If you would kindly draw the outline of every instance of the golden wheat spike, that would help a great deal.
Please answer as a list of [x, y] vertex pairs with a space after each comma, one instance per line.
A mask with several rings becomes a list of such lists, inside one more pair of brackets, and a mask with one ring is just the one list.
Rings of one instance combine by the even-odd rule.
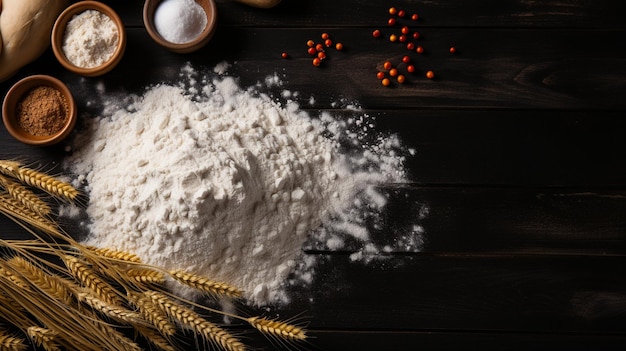
[[27, 345], [25, 344], [23, 339], [14, 336], [3, 330], [0, 330], [0, 350], [7, 351], [24, 351], [27, 349]]
[[134, 280], [134, 281], [142, 283], [159, 285], [165, 283], [165, 278], [164, 274], [158, 271], [150, 269], [138, 268], [131, 268], [126, 271], [126, 274], [129, 278]]
[[132, 311], [122, 307], [111, 305], [92, 295], [91, 292], [82, 292], [78, 294], [78, 300], [106, 316], [120, 322], [124, 322], [129, 324], [138, 323], [143, 320], [142, 316], [138, 313]]
[[86, 263], [76, 257], [67, 255], [63, 255], [62, 259], [72, 276], [84, 286], [90, 289], [100, 299], [111, 305], [121, 305], [121, 299], [113, 287], [112, 287], [106, 282], [98, 276], [96, 272]]
[[172, 278], [183, 284], [193, 288], [201, 292], [211, 294], [231, 297], [234, 298], [240, 298], [242, 295], [242, 291], [235, 287], [226, 283], [214, 281], [205, 277], [194, 274], [181, 270], [171, 270], [169, 273]]
[[27, 208], [37, 213], [42, 216], [48, 216], [51, 212], [50, 206], [42, 200], [33, 192], [21, 184], [13, 181], [4, 176], [0, 175], [0, 187], [4, 188], [8, 194]]
[[13, 284], [21, 289], [28, 289], [30, 288], [29, 284], [20, 277], [14, 274], [13, 273], [10, 269], [5, 266], [6, 262], [1, 262], [0, 260], [0, 276], [4, 277]]
[[207, 340], [219, 346], [226, 351], [244, 351], [247, 347], [227, 331], [212, 323], [203, 318], [192, 310], [174, 301], [164, 294], [156, 291], [145, 291], [144, 294], [150, 298], [153, 303], [164, 311], [169, 317], [177, 322], [183, 327], [190, 329], [200, 334]]
[[55, 236], [62, 236], [58, 227], [54, 222], [27, 208], [22, 204], [6, 193], [2, 193], [0, 196], [0, 212], [17, 221], [30, 225], [34, 228]]
[[170, 322], [169, 317], [146, 296], [135, 292], [130, 292], [128, 298], [131, 303], [138, 308], [144, 319], [157, 329], [161, 334], [167, 337], [173, 336], [176, 332], [176, 326]]
[[158, 349], [164, 351], [176, 351], [176, 349], [170, 344], [168, 340], [163, 337], [159, 332], [159, 331], [151, 327], [142, 325], [136, 325], [134, 329], [154, 346]]
[[69, 286], [63, 282], [62, 278], [51, 274], [47, 272], [33, 263], [20, 256], [15, 256], [7, 260], [7, 264], [24, 275], [22, 276], [40, 289], [54, 298], [68, 304], [72, 303], [72, 292]]
[[[143, 351], [143, 349], [136, 343], [114, 328], [110, 325], [98, 320], [91, 320], [92, 325], [107, 338], [107, 342], [112, 345], [112, 350], [139, 351]], [[105, 346], [103, 349], [107, 349]]]
[[89, 250], [89, 251], [94, 253], [99, 256], [106, 258], [117, 260], [130, 262], [135, 263], [141, 263], [141, 259], [136, 255], [132, 253], [106, 248], [101, 248], [93, 246], [85, 246], [85, 249]]
[[70, 184], [57, 179], [45, 173], [22, 166], [19, 162], [13, 161], [0, 160], [0, 173], [13, 177], [17, 179], [24, 184], [40, 189], [55, 197], [72, 202], [78, 197], [79, 191]]
[[34, 326], [32, 326], [27, 329], [27, 334], [34, 344], [42, 348], [47, 351], [61, 351], [61, 347], [56, 341], [58, 334], [50, 329]]
[[249, 324], [266, 335], [290, 341], [304, 341], [307, 337], [305, 330], [297, 326], [284, 322], [258, 317], [252, 317], [245, 319]]

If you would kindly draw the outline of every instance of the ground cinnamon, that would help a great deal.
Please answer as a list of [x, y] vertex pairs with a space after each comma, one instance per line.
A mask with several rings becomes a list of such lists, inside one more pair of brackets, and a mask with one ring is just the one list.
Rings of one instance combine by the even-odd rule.
[[69, 108], [67, 100], [59, 90], [49, 86], [38, 86], [28, 91], [18, 104], [16, 109], [18, 122], [21, 128], [31, 135], [38, 136], [48, 136], [59, 132], [67, 122], [69, 115]]

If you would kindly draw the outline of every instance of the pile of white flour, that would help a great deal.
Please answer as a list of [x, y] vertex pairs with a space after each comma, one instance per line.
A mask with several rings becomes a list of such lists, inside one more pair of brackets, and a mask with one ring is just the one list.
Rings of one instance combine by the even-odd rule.
[[[359, 204], [370, 211], [380, 211], [385, 205], [385, 197], [376, 190], [376, 186], [384, 183], [404, 181], [403, 156], [395, 154], [400, 142], [391, 135], [366, 146], [359, 141], [358, 133], [348, 131], [351, 125], [360, 130], [359, 117], [339, 122], [327, 114], [312, 118], [293, 102], [280, 103], [259, 92], [258, 87], [243, 90], [232, 77], [214, 73], [200, 74], [188, 65], [182, 68], [180, 84], [151, 86], [143, 95], [124, 99], [105, 95], [103, 104], [108, 107], [102, 116], [88, 119], [88, 128], [78, 136], [66, 164], [89, 194], [90, 200], [86, 210], [90, 219], [88, 244], [134, 252], [149, 263], [171, 269], [182, 268], [239, 286], [252, 304], [263, 304], [287, 301], [281, 287], [289, 274], [294, 272], [302, 246], [309, 235], [323, 235], [329, 248], [342, 248], [342, 235], [358, 239], [369, 252], [379, 250], [369, 240], [367, 228], [354, 214]], [[222, 65], [215, 72], [225, 73]], [[302, 274], [303, 281], [312, 277]]]

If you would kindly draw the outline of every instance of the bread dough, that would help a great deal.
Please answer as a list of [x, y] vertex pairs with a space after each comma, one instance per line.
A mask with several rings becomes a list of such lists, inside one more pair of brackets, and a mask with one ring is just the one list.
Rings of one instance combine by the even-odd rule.
[[68, 0], [0, 0], [0, 39], [2, 46], [0, 53], [0, 82], [5, 80], [14, 74], [22, 67], [38, 58], [49, 46], [52, 28], [57, 17], [68, 5]]

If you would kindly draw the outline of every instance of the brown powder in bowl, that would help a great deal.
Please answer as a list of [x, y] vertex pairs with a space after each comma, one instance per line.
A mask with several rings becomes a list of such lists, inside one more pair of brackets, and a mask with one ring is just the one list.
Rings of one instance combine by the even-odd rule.
[[47, 136], [52, 135], [60, 131], [65, 125], [69, 117], [69, 108], [67, 100], [59, 90], [49, 86], [41, 86], [30, 89], [19, 102], [16, 109], [18, 123], [23, 130], [32, 135], [37, 136]]

